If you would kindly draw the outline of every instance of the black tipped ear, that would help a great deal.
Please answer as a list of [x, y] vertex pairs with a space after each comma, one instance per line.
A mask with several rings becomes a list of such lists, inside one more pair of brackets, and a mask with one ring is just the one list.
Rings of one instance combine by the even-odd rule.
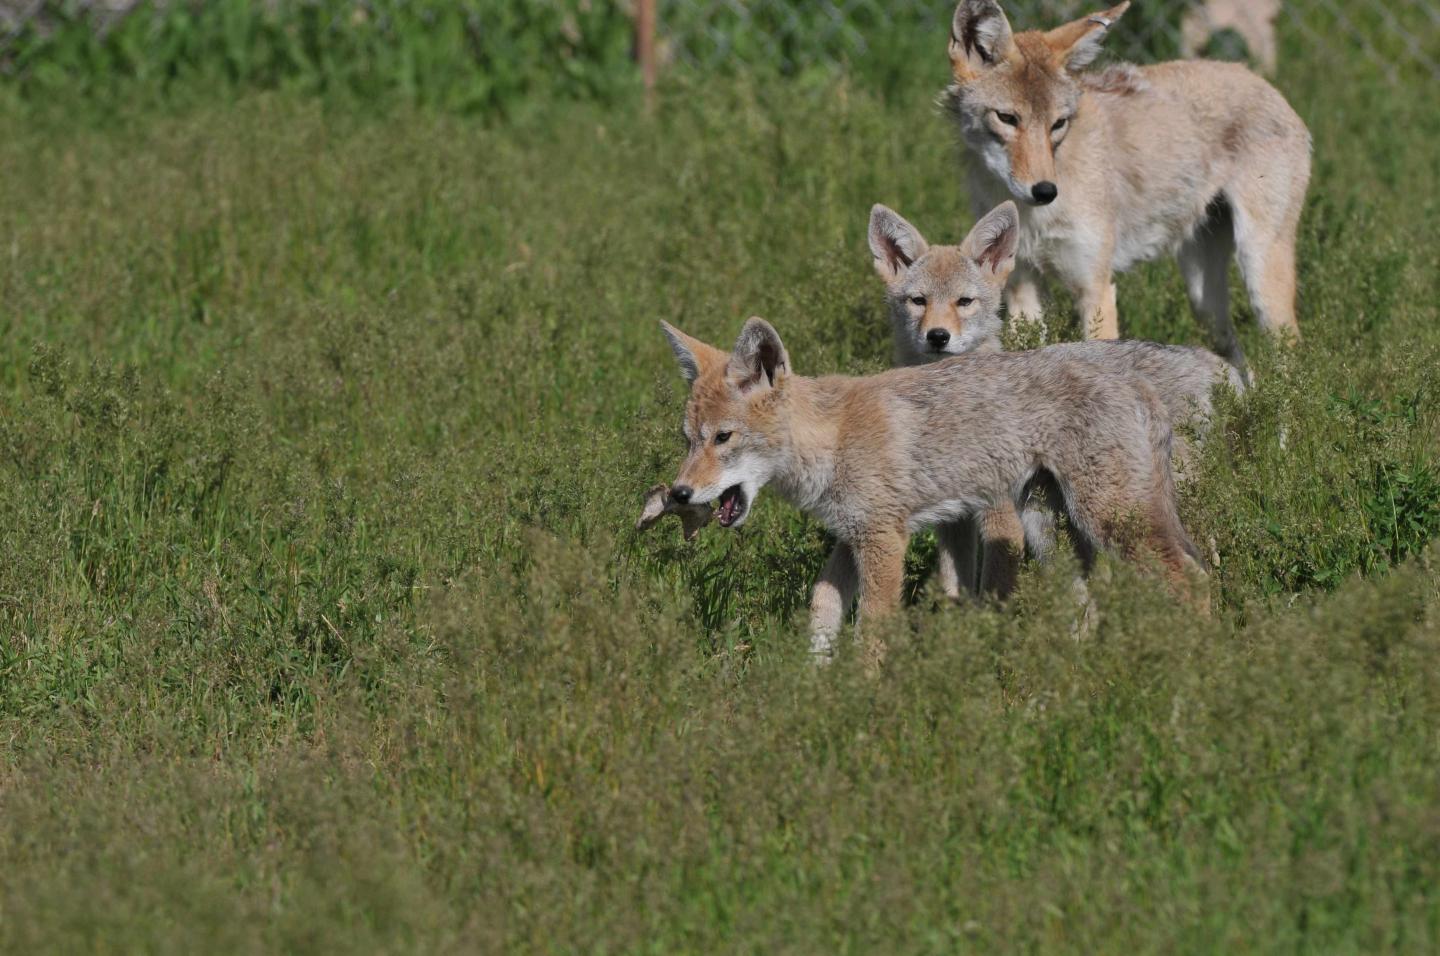
[[960, 246], [961, 252], [1003, 282], [1014, 269], [1018, 247], [1020, 221], [1017, 206], [1013, 201], [1007, 201], [988, 213], [976, 224]]
[[662, 320], [661, 327], [675, 355], [687, 384], [692, 384], [706, 369], [723, 365], [729, 359], [723, 352], [682, 332]]
[[985, 71], [993, 68], [1010, 57], [1014, 51], [1013, 35], [1008, 21], [996, 0], [960, 0], [955, 10], [952, 22], [949, 52], [954, 79], [963, 83], [976, 79]]
[[897, 281], [913, 263], [917, 259], [927, 251], [928, 245], [919, 232], [901, 216], [883, 205], [877, 204], [872, 209], [869, 226], [868, 238], [876, 270], [888, 285]]
[[788, 356], [776, 330], [762, 318], [752, 316], [743, 327], [730, 358], [728, 373], [732, 381], [743, 392], [756, 388], [774, 388], [788, 371]]

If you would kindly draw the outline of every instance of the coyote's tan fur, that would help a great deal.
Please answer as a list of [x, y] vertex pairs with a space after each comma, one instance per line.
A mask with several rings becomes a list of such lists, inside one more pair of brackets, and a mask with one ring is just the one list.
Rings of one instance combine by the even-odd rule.
[[961, 0], [955, 12], [949, 49], [953, 80], [943, 97], [971, 156], [971, 192], [977, 216], [1007, 197], [1021, 202], [1020, 266], [1011, 280], [1006, 302], [1011, 315], [1040, 316], [1037, 274], [1051, 272], [1074, 292], [1088, 338], [1117, 338], [1118, 324], [1113, 273], [1170, 253], [1177, 255], [1192, 304], [1222, 355], [1240, 368], [1244, 359], [1228, 312], [1227, 267], [1233, 251], [1261, 326], [1282, 337], [1299, 336], [1295, 313], [1295, 239], [1310, 172], [1310, 137], [1304, 124], [1274, 87], [1241, 65], [1206, 61], [1180, 61], [1145, 67], [1121, 66], [1085, 73], [1111, 26], [1126, 11], [1129, 2], [1045, 32], [1014, 33], [996, 0]]
[[751, 318], [730, 354], [663, 326], [691, 389], [683, 426], [690, 447], [669, 496], [683, 506], [718, 502], [716, 521], [726, 528], [743, 524], [760, 489], [768, 484], [825, 525], [840, 539], [815, 589], [812, 605], [813, 650], [826, 654], [857, 588], [865, 618], [895, 609], [901, 597], [904, 552], [911, 532], [936, 523], [979, 514], [986, 545], [1010, 556], [1009, 575], [1024, 546], [1016, 508], [1031, 478], [1042, 469], [1054, 478], [1075, 532], [1088, 543], [1127, 555], [1152, 552], [1177, 588], [1189, 592], [1196, 554], [1176, 512], [1170, 457], [1171, 434], [1167, 416], [1154, 391], [1133, 376], [1117, 375], [1093, 363], [1044, 352], [975, 354], [864, 377], [805, 378], [793, 372], [780, 337], [766, 321]]

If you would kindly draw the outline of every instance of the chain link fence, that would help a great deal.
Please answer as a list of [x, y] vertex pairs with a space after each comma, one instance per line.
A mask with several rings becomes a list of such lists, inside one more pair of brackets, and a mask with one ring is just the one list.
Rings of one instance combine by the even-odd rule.
[[[1108, 43], [1115, 55], [1140, 62], [1204, 55], [1250, 60], [1267, 73], [1282, 67], [1287, 55], [1363, 57], [1394, 82], [1411, 79], [1440, 80], [1440, 0], [1138, 0], [1127, 12]], [[942, 0], [658, 0], [661, 59], [707, 68], [735, 65], [798, 71], [813, 66], [843, 65], [864, 57], [899, 30], [924, 31], [942, 45], [955, 4]], [[1015, 29], [1046, 28], [1108, 6], [1107, 0], [1008, 0], [1002, 4]]]

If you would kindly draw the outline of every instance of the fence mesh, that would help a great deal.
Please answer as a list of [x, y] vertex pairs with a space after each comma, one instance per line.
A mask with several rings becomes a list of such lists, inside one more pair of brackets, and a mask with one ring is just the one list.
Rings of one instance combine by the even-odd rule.
[[[1440, 79], [1440, 0], [1140, 0], [1128, 10], [1108, 44], [1117, 55], [1141, 62], [1205, 54], [1251, 61], [1272, 73], [1287, 55], [1364, 57], [1395, 83], [1407, 78]], [[818, 65], [841, 65], [865, 56], [875, 43], [897, 30], [927, 30], [943, 39], [955, 4], [939, 0], [659, 0], [659, 27], [664, 58], [703, 67], [727, 65], [776, 67], [791, 71]], [[1051, 25], [1109, 6], [1105, 0], [1006, 0], [1003, 6], [1016, 30]]]

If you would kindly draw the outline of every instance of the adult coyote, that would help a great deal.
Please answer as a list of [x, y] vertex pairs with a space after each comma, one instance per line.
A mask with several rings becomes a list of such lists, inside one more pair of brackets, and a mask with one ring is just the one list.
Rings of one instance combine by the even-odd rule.
[[1208, 327], [1214, 348], [1239, 369], [1245, 361], [1228, 312], [1227, 268], [1234, 252], [1258, 320], [1269, 333], [1298, 338], [1295, 312], [1295, 241], [1310, 170], [1310, 137], [1304, 124], [1273, 86], [1241, 65], [1208, 61], [1179, 61], [1144, 67], [1123, 65], [1087, 72], [1107, 32], [1129, 6], [1128, 2], [1050, 30], [1014, 33], [996, 0], [961, 0], [954, 14], [949, 49], [953, 80], [941, 100], [956, 122], [971, 159], [972, 198], [976, 217], [1008, 197], [1021, 203], [1020, 263], [1006, 296], [1011, 316], [1040, 315], [1036, 278], [1042, 272], [1054, 273], [1074, 293], [1088, 338], [1119, 337], [1113, 273], [1171, 253], [1176, 253], [1194, 312]]

